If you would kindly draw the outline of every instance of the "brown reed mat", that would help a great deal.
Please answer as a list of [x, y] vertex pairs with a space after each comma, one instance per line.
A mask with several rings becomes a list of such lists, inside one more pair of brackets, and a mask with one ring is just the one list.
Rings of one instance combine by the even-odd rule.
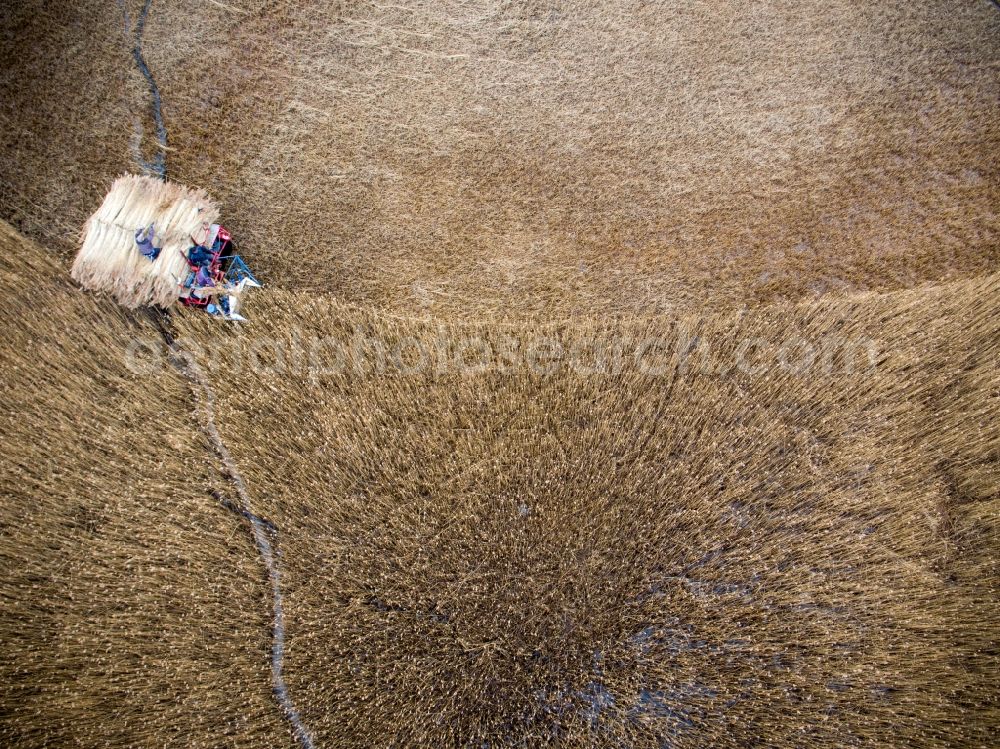
[[229, 484], [215, 471], [212, 453], [192, 419], [191, 394], [172, 369], [141, 378], [126, 366], [131, 341], [151, 334], [151, 328], [106, 299], [80, 290], [46, 252], [0, 223], [0, 570], [0, 743], [6, 747], [77, 746], [293, 746], [292, 735], [272, 698], [269, 656], [272, 594], [245, 522], [210, 496], [213, 489], [229, 494]]
[[[400, 311], [448, 316], [499, 312], [510, 316], [728, 306], [856, 290], [910, 287], [918, 282], [996, 272], [1000, 258], [1000, 12], [986, 0], [851, 2], [685, 2], [665, 8], [653, 2], [362, 3], [153, 0], [145, 28], [143, 51], [163, 95], [172, 178], [211, 191], [266, 284], [319, 291]], [[68, 259], [76, 230], [99, 203], [108, 183], [131, 162], [138, 124], [152, 143], [148, 93], [132, 61], [116, 4], [86, 0], [67, 10], [31, 1], [0, 11], [6, 36], [0, 75], [0, 211], [36, 236], [59, 237]], [[143, 3], [126, 2], [133, 22]]]
[[[610, 325], [457, 326], [406, 321], [323, 300], [272, 292], [250, 300], [252, 325], [234, 330], [186, 315], [179, 329], [217, 370], [217, 420], [263, 514], [281, 527], [287, 637], [285, 672], [288, 687], [318, 746], [637, 747], [982, 746], [1000, 730], [997, 702], [1000, 532], [1000, 320], [1000, 276], [933, 287], [701, 318], [647, 320]], [[602, 375], [594, 341], [612, 353]]]

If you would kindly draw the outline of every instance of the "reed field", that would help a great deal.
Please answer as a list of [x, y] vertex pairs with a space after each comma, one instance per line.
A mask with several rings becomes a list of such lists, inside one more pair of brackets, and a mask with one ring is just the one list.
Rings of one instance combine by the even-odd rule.
[[[289, 686], [321, 746], [986, 746], [997, 725], [998, 433], [1000, 325], [992, 315], [1000, 290], [996, 276], [934, 288], [667, 323], [656, 319], [613, 326], [442, 327], [321, 302], [302, 307], [280, 292], [252, 299], [253, 330], [225, 338], [203, 321], [184, 331], [208, 363], [222, 350], [249, 371], [219, 380], [217, 415], [261, 512], [283, 530]], [[855, 340], [865, 347], [836, 346], [827, 367], [780, 355], [788, 339], [800, 350]], [[740, 341], [758, 340], [753, 368], [738, 364]], [[630, 352], [653, 337], [661, 355], [637, 360]], [[619, 365], [591, 354], [625, 341]]]
[[260, 570], [249, 538], [209, 493], [225, 485], [191, 416], [187, 385], [173, 372], [141, 380], [128, 368], [128, 343], [147, 326], [109, 301], [83, 294], [41, 248], [2, 225], [0, 229], [0, 328], [2, 359], [2, 503], [0, 630], [0, 743], [6, 746], [160, 746], [172, 742], [183, 746], [278, 745], [271, 736], [287, 732], [272, 707], [266, 659], [269, 617]]
[[[987, 745], [997, 726], [998, 407], [999, 279], [992, 276], [923, 289], [755, 310], [745, 315], [637, 319], [610, 325], [441, 325], [278, 291], [249, 300], [253, 324], [237, 331], [189, 314], [175, 318], [176, 344], [194, 355], [214, 385], [216, 421], [260, 515], [277, 529], [283, 571], [287, 685], [318, 746], [614, 746]], [[6, 230], [4, 237], [4, 566], [2, 729], [5, 745], [294, 745], [267, 688], [267, 589], [243, 520], [218, 501], [234, 493], [199, 429], [191, 398], [149, 321], [78, 290], [37, 247]]]
[[[0, 8], [0, 746], [21, 747], [565, 747], [989, 747], [1000, 728], [1000, 12], [991, 2], [538, 2], [344, 2], [27, 0]], [[185, 236], [206, 211], [229, 228], [263, 286], [245, 297], [238, 326], [193, 310], [144, 307], [169, 302]], [[153, 213], [172, 216], [159, 266], [129, 251], [129, 234]], [[149, 102], [161, 99], [162, 133]]]

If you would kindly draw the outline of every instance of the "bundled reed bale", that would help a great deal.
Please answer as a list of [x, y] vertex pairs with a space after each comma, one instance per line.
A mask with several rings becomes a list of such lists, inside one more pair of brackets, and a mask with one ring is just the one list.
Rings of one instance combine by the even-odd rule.
[[[166, 308], [176, 303], [182, 281], [188, 269], [184, 254], [204, 227], [215, 222], [219, 214], [218, 208], [204, 191], [145, 176], [126, 175], [116, 179], [99, 209], [88, 220], [81, 237], [82, 245], [72, 266], [72, 277], [87, 289], [109, 292], [120, 304], [130, 308], [152, 305]], [[152, 261], [140, 253], [136, 241], [136, 232], [153, 224], [155, 228], [155, 245], [161, 249]]]

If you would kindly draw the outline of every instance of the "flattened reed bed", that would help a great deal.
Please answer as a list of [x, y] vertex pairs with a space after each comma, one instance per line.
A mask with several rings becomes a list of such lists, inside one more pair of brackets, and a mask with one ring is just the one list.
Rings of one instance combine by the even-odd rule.
[[[285, 678], [319, 746], [656, 746], [982, 745], [1000, 728], [996, 699], [998, 598], [1000, 411], [1000, 323], [991, 312], [1000, 300], [1000, 277], [991, 277], [937, 287], [699, 318], [644, 320], [603, 325], [430, 324], [276, 291], [250, 302], [251, 327], [226, 332], [197, 317], [182, 317], [181, 333], [204, 348], [204, 360], [244, 366], [217, 381], [217, 419], [264, 515], [282, 527], [287, 644]], [[498, 365], [457, 370], [451, 355], [470, 337], [500, 349], [549, 341], [568, 351], [594, 340], [660, 340], [662, 355], [639, 364], [628, 354], [617, 372], [584, 375], [565, 366], [547, 374]], [[815, 344], [861, 342], [852, 363], [834, 354], [830, 370], [788, 371], [778, 353], [789, 339]], [[316, 338], [347, 343], [342, 367], [329, 357], [310, 372], [308, 351]], [[751, 366], [771, 362], [769, 370], [752, 373], [733, 367], [744, 341], [757, 340]], [[428, 351], [428, 365], [390, 363], [395, 345]], [[379, 344], [389, 353], [383, 372], [372, 366]]]
[[[575, 3], [329, 3], [154, 1], [145, 25], [143, 51], [163, 95], [163, 118], [171, 134], [171, 178], [211, 190], [268, 286], [322, 292], [404, 313], [453, 318], [496, 311], [512, 317], [713, 308], [870, 289], [891, 289], [996, 271], [1000, 262], [1000, 90], [1000, 13], [986, 1], [908, 2], [687, 2], [665, 14], [658, 5], [593, 0]], [[57, 241], [68, 259], [75, 234], [114, 178], [132, 161], [136, 123], [152, 133], [146, 84], [134, 67], [116, 3], [84, 0], [65, 12], [41, 1], [13, 4], [0, 15], [9, 40], [0, 51], [0, 212], [36, 237]], [[132, 19], [143, 3], [128, 2]]]

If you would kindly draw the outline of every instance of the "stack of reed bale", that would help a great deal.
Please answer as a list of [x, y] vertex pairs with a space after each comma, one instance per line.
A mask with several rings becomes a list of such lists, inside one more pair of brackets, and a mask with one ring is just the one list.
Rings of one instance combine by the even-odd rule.
[[[219, 214], [218, 207], [204, 191], [143, 176], [127, 175], [117, 179], [98, 210], [89, 218], [82, 235], [82, 245], [72, 267], [72, 275], [84, 288], [108, 292], [122, 305], [132, 308], [148, 305], [167, 307], [177, 302], [180, 281], [188, 271], [184, 254], [204, 225], [216, 222]], [[162, 249], [153, 261], [142, 255], [136, 245], [135, 232], [151, 224], [155, 225], [155, 244]]]

